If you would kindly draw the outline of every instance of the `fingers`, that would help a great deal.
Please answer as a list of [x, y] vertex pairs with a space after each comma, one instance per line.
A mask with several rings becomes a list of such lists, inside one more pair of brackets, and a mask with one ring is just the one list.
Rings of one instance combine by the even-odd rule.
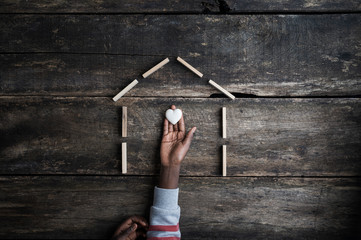
[[[168, 123], [168, 134], [170, 132], [177, 131], [176, 129], [175, 131], [175, 126], [174, 125], [170, 123], [169, 125]], [[171, 108], [173, 110], [177, 109], [176, 108], [175, 105], [172, 105]]]
[[137, 224], [135, 223], [133, 223], [132, 226], [127, 229], [126, 233], [129, 235], [134, 232], [135, 232], [137, 228]]
[[[124, 231], [113, 237], [112, 240], [134, 240], [138, 238], [140, 236], [146, 237], [146, 230], [144, 227], [146, 227], [148, 225], [145, 220], [139, 220], [141, 226], [142, 225], [143, 225], [143, 228], [139, 228], [137, 223], [134, 223]], [[137, 219], [136, 221], [138, 221]]]
[[136, 231], [138, 227], [136, 223], [133, 223], [131, 227], [130, 227], [122, 234], [120, 234], [120, 238], [117, 239], [119, 240], [135, 240], [137, 238], [137, 234]]
[[[174, 131], [178, 131], [185, 132], [185, 128], [184, 124], [183, 113], [182, 116], [178, 123], [175, 124], [173, 130]], [[175, 110], [177, 108], [175, 107], [177, 106], [173, 105], [172, 104], [171, 109]]]
[[179, 131], [184, 132], [185, 132], [185, 125], [183, 115], [182, 113], [182, 116], [178, 123], [179, 127]]
[[138, 224], [141, 228], [142, 229], [147, 230], [148, 226], [146, 219], [140, 216], [131, 216], [120, 225], [116, 231], [113, 236], [113, 239], [121, 240], [124, 239], [136, 239], [137, 235], [136, 231], [138, 228]]
[[[124, 231], [118, 233], [113, 236], [112, 240], [131, 240], [136, 239], [137, 235], [136, 232], [137, 228], [137, 224], [135, 223], [134, 223]], [[128, 218], [127, 222], [129, 220]]]
[[146, 227], [148, 226], [148, 224], [145, 218], [140, 216], [132, 216], [130, 219], [134, 222], [141, 225], [141, 226]]
[[[185, 125], [183, 115], [182, 113], [182, 116], [178, 123], [177, 123], [174, 125], [170, 123], [168, 123], [170, 122], [166, 119], [165, 118], [164, 125], [163, 135], [165, 135], [169, 133], [174, 131], [179, 132], [177, 131], [184, 132], [185, 132]], [[176, 107], [175, 105], [171, 105], [171, 109], [174, 110], [176, 109]]]
[[140, 236], [146, 237], [146, 231], [148, 224], [147, 225], [145, 218], [143, 223], [143, 221], [140, 221], [141, 226], [142, 224], [142, 223], [146, 225], [143, 225], [143, 228], [138, 227], [138, 225], [134, 223], [132, 227], [128, 229], [127, 236], [126, 240], [134, 240], [138, 238]]
[[196, 127], [193, 127], [188, 133], [183, 141], [183, 143], [187, 151], [188, 151], [189, 148], [192, 140], [193, 138], [194, 132], [196, 131]]
[[163, 135], [167, 135], [168, 133], [168, 127], [169, 123], [167, 119], [165, 117], [164, 121], [163, 130]]
[[168, 126], [168, 133], [174, 132], [173, 131], [173, 124], [169, 123]]
[[114, 234], [115, 235], [113, 235], [115, 239], [117, 239], [116, 236], [117, 236], [126, 229], [130, 226], [131, 226], [132, 222], [131, 218], [126, 219], [123, 223], [122, 221], [122, 223], [117, 229]]

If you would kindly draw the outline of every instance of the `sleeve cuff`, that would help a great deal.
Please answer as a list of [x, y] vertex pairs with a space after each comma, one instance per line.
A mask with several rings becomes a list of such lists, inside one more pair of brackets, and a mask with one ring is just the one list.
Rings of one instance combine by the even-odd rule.
[[175, 189], [166, 189], [155, 187], [154, 194], [154, 199], [153, 206], [160, 208], [172, 210], [170, 209], [177, 209], [178, 207], [178, 198], [179, 188]]

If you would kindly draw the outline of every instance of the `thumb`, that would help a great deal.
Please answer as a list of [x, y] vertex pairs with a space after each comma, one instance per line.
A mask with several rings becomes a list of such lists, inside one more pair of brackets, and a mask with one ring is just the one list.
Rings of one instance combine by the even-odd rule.
[[184, 146], [188, 149], [189, 148], [193, 138], [194, 132], [196, 131], [196, 127], [193, 127], [187, 134], [184, 140], [183, 141]]

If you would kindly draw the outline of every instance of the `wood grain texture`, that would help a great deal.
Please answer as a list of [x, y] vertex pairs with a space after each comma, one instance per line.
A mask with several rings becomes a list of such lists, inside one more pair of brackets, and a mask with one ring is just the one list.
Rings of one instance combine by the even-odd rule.
[[222, 145], [222, 176], [227, 176], [227, 153], [226, 149], [227, 149], [226, 145]]
[[127, 137], [127, 107], [123, 106], [122, 109], [122, 137]]
[[226, 107], [222, 107], [222, 138], [227, 138], [227, 116]]
[[258, 0], [232, 0], [222, 1], [204, 0], [200, 1], [188, 0], [159, 0], [155, 1], [133, 0], [124, 0], [120, 1], [110, 0], [95, 1], [91, 0], [78, 1], [62, 0], [47, 2], [39, 0], [27, 1], [15, 0], [0, 0], [1, 13], [21, 13], [25, 12], [30, 13], [185, 13], [232, 13], [274, 11], [282, 11], [287, 12], [292, 11], [309, 12], [348, 11], [346, 12], [361, 10], [360, 2], [356, 0], [350, 0], [346, 1], [338, 0], [325, 0], [321, 1], [315, 0]]
[[[348, 96], [361, 94], [361, 15], [354, 14], [340, 15], [326, 15], [228, 15], [224, 16], [186, 15], [107, 15], [0, 15], [0, 44], [0, 72], [1, 76], [0, 89], [3, 95], [21, 94], [81, 96], [114, 96], [132, 80], [166, 57], [170, 58], [171, 62], [148, 78], [141, 81], [136, 91], [131, 91], [129, 96], [161, 96], [206, 97], [219, 92], [208, 85], [207, 80], [212, 79], [230, 92], [237, 93], [254, 94], [260, 96]], [[204, 79], [200, 79], [175, 61], [177, 56], [183, 57], [204, 74]]]
[[124, 142], [122, 144], [122, 174], [126, 174], [127, 172], [127, 144], [128, 143]]
[[[360, 176], [361, 168], [361, 103], [359, 98], [343, 99], [237, 99], [233, 101], [226, 99], [189, 99], [125, 98], [115, 103], [109, 98], [13, 97], [0, 97], [0, 173], [7, 174], [121, 174], [121, 106], [128, 106], [128, 174], [153, 175], [159, 172], [159, 151], [164, 113], [172, 103], [183, 110], [187, 129], [196, 126], [197, 130], [190, 150], [186, 158], [181, 175], [221, 176], [221, 145], [227, 145], [227, 172], [229, 176]], [[227, 119], [228, 135], [226, 140], [222, 138], [221, 107], [227, 107]]]
[[[180, 197], [179, 201], [182, 211], [180, 225], [183, 239], [356, 239], [360, 236], [359, 227], [361, 212], [360, 204], [361, 198], [360, 179], [343, 178], [328, 179], [310, 178], [191, 178], [187, 177], [180, 180]], [[152, 199], [153, 186], [157, 183], [153, 177], [83, 177], [69, 176], [7, 177], [1, 176], [0, 181], [0, 221], [0, 238], [37, 238], [60, 239], [68, 238], [85, 239], [109, 239], [118, 224], [128, 216], [134, 214], [147, 216]]]
[[[361, 239], [361, 98], [346, 98], [361, 96], [361, 4], [359, 0], [271, 0], [267, 1], [213, 0], [192, 1], [86, 0], [77, 2], [68, 0], [46, 1], [0, 0], [0, 239], [109, 239], [118, 224], [131, 214], [148, 215], [159, 166], [159, 145], [164, 112], [172, 103], [183, 110], [188, 128], [197, 125], [197, 132], [181, 171], [180, 196], [182, 238], [188, 239]], [[138, 86], [115, 104], [111, 98], [135, 78], [142, 79], [141, 74], [166, 57], [172, 61], [146, 79], [140, 80]], [[219, 99], [205, 97], [222, 97], [208, 82], [210, 78], [237, 96], [270, 96], [279, 98]], [[198, 78], [175, 60], [179, 55], [205, 74], [203, 79]], [[123, 139], [122, 109], [128, 107], [128, 137]], [[227, 107], [227, 139], [222, 139], [222, 107]], [[227, 177], [222, 177], [222, 145], [227, 147]], [[122, 142], [127, 144], [127, 168], [122, 163]], [[303, 98], [309, 96], [331, 96], [344, 98]], [[121, 176], [122, 168], [127, 171], [128, 176]]]

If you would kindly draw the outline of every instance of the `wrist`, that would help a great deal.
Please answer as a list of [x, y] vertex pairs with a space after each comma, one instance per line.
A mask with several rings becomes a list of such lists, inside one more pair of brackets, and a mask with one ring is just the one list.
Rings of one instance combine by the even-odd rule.
[[164, 165], [166, 164], [161, 164], [161, 171], [162, 169], [168, 171], [172, 171], [179, 170], [181, 166], [180, 164], [170, 164]]
[[170, 189], [174, 189], [178, 188], [179, 177], [180, 169], [180, 165], [164, 166], [162, 165], [160, 173], [159, 187], [161, 188]]

